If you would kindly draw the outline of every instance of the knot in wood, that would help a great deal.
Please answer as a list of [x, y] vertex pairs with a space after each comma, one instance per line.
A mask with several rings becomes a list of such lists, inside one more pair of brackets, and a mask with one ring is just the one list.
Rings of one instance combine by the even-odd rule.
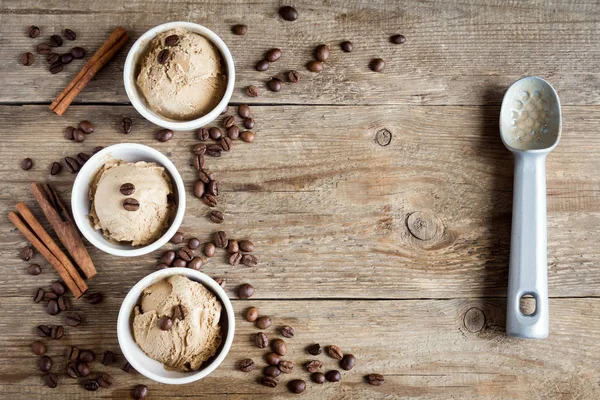
[[392, 134], [389, 130], [384, 128], [380, 130], [376, 133], [375, 140], [380, 146], [385, 146], [389, 145], [392, 139]]
[[485, 315], [482, 310], [476, 307], [468, 309], [463, 318], [465, 328], [471, 333], [475, 333], [481, 331], [485, 325], [486, 320]]
[[406, 221], [407, 227], [410, 233], [417, 239], [425, 241], [433, 239], [436, 235], [438, 231], [438, 226], [442, 223], [436, 217], [424, 212], [417, 211], [410, 214]]

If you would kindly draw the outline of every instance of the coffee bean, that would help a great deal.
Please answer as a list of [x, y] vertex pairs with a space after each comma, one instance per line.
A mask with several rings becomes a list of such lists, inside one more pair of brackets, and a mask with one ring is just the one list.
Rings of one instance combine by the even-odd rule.
[[52, 291], [58, 296], [59, 296], [63, 295], [66, 291], [66, 289], [63, 283], [59, 281], [55, 281], [52, 285]]
[[131, 183], [125, 183], [121, 185], [119, 190], [122, 195], [126, 195], [127, 196], [132, 195], [135, 191], [135, 185]]
[[47, 56], [46, 60], [48, 63], [49, 64], [53, 64], [59, 61], [61, 57], [59, 54], [55, 53], [49, 53]]
[[199, 247], [201, 243], [199, 239], [194, 237], [190, 239], [188, 243], [188, 247], [193, 250], [195, 250]]
[[47, 310], [48, 314], [53, 315], [57, 315], [60, 311], [56, 300], [50, 300], [47, 305]]
[[69, 376], [71, 378], [76, 379], [79, 377], [79, 373], [78, 373], [76, 364], [73, 362], [68, 362], [66, 366], [65, 371], [68, 377]]
[[220, 139], [219, 144], [223, 150], [224, 151], [230, 151], [232, 145], [232, 141], [229, 137], [225, 136]]
[[199, 270], [202, 268], [204, 261], [201, 257], [195, 257], [188, 263], [187, 267], [195, 270]]
[[32, 25], [28, 29], [28, 36], [31, 38], [36, 38], [39, 36], [40, 32], [40, 28]]
[[157, 130], [156, 137], [159, 142], [166, 142], [172, 139], [173, 135], [174, 135], [172, 130], [167, 129], [163, 129], [158, 131]]
[[402, 44], [406, 42], [406, 38], [404, 35], [400, 34], [395, 34], [397, 35], [392, 35], [390, 38], [390, 42], [394, 44]]
[[295, 394], [299, 394], [303, 392], [306, 388], [306, 384], [304, 380], [298, 379], [296, 379], [289, 382], [288, 383], [287, 387], [290, 392]]
[[204, 155], [206, 152], [207, 146], [204, 144], [197, 144], [193, 147], [192, 152], [196, 155]]
[[224, 216], [222, 212], [215, 210], [210, 213], [210, 220], [215, 223], [222, 223], [224, 220]]
[[64, 30], [64, 34], [67, 39], [73, 41], [74, 39], [75, 41], [77, 36], [76, 34], [73, 30], [67, 28], [67, 29]]
[[201, 199], [207, 206], [211, 207], [215, 207], [217, 204], [217, 198], [214, 196], [210, 194], [206, 193], [201, 198]]
[[250, 143], [254, 141], [256, 136], [254, 132], [250, 131], [245, 131], [240, 134], [240, 136], [241, 140], [245, 142]]
[[58, 298], [58, 297], [55, 293], [51, 292], [48, 292], [44, 293], [44, 300], [48, 301], [53, 300], [57, 300]]
[[44, 298], [45, 293], [43, 289], [39, 288], [38, 288], [34, 296], [34, 303], [40, 303]]
[[206, 243], [205, 242], [204, 251], [203, 249], [204, 254], [208, 257], [213, 257], [215, 254], [216, 248], [214, 244], [210, 242]]
[[263, 376], [260, 381], [260, 383], [264, 386], [272, 388], [274, 388], [276, 387], [278, 382], [276, 378], [268, 376]]
[[178, 254], [179, 258], [180, 258], [187, 262], [191, 261], [191, 260], [194, 256], [194, 254], [192, 250], [190, 248], [186, 247], [183, 247], [179, 249]]
[[82, 142], [85, 140], [85, 136], [83, 131], [80, 129], [75, 129], [73, 132], [73, 140], [76, 142]]
[[201, 180], [200, 179], [195, 182], [193, 190], [193, 193], [195, 197], [200, 198], [204, 195], [205, 187], [205, 183]]
[[49, 67], [49, 71], [53, 74], [56, 74], [61, 72], [63, 70], [64, 66], [60, 61], [58, 61], [54, 63]]
[[254, 128], [255, 124], [255, 120], [251, 117], [247, 118], [246, 118], [243, 123], [245, 128], [247, 129], [251, 129]]
[[21, 55], [21, 61], [22, 65], [26, 66], [30, 66], [34, 63], [35, 59], [33, 54], [30, 52], [26, 52]]
[[282, 53], [280, 49], [276, 48], [273, 48], [266, 53], [266, 60], [269, 62], [273, 62], [278, 61], [281, 57]]
[[251, 114], [249, 106], [246, 104], [241, 104], [238, 108], [238, 113], [240, 117], [245, 118], [246, 118], [250, 117]]
[[312, 72], [318, 73], [322, 72], [323, 68], [323, 65], [321, 61], [315, 60], [311, 60], [307, 65], [307, 69], [311, 71]]
[[287, 21], [295, 21], [298, 17], [298, 13], [296, 9], [294, 7], [290, 6], [283, 6], [279, 8], [279, 13], [282, 18]]
[[210, 181], [215, 179], [215, 177], [213, 173], [209, 170], [207, 169], [203, 169], [199, 171], [198, 175], [200, 180], [205, 183], [209, 183]]
[[212, 180], [205, 186], [207, 186], [206, 189], [207, 193], [212, 195], [214, 196], [218, 196], [219, 192], [219, 186], [218, 181], [214, 180]]
[[230, 265], [235, 266], [239, 265], [243, 257], [242, 254], [236, 252], [236, 253], [231, 254], [229, 258], [229, 263]]
[[157, 62], [160, 64], [165, 64], [169, 59], [169, 55], [170, 57], [169, 51], [166, 49], [162, 49], [158, 54], [157, 58]]
[[178, 258], [176, 259], [175, 259], [172, 265], [172, 267], [177, 268], [184, 268], [187, 266], [187, 262], [179, 258]]
[[235, 35], [239, 35], [241, 36], [246, 34], [248, 29], [247, 25], [239, 24], [232, 26], [232, 31]]
[[329, 47], [325, 44], [320, 44], [322, 45], [317, 46], [315, 50], [315, 55], [316, 59], [323, 62], [325, 61], [329, 58], [330, 50], [329, 52]]
[[46, 337], [50, 336], [51, 332], [51, 328], [45, 325], [40, 325], [36, 327], [36, 332], [38, 336], [42, 337]]
[[248, 358], [240, 361], [238, 364], [239, 369], [243, 372], [249, 372], [255, 369], [255, 364], [253, 360]]
[[280, 371], [287, 374], [287, 373], [291, 373], [293, 372], [294, 364], [292, 361], [284, 360], [279, 363], [278, 367]]
[[52, 359], [48, 356], [42, 356], [40, 359], [39, 363], [39, 367], [42, 372], [47, 372], [51, 370], [53, 363]]
[[[255, 290], [253, 286], [247, 283], [240, 285], [237, 291], [238, 298], [243, 299], [248, 299], [253, 296]], [[263, 329], [265, 328], [260, 328]]]
[[281, 375], [281, 370], [275, 366], [268, 366], [263, 370], [263, 374], [266, 376], [275, 377], [279, 377], [277, 376]]
[[132, 128], [132, 119], [128, 117], [124, 117], [119, 124], [120, 129], [123, 134], [128, 134], [131, 132]]
[[246, 252], [253, 252], [255, 248], [254, 244], [251, 241], [247, 240], [242, 240], [238, 243], [241, 251]]
[[170, 35], [165, 38], [165, 45], [170, 46], [176, 46], [179, 42], [180, 39], [178, 35], [174, 34], [172, 35]]
[[277, 366], [281, 361], [281, 359], [279, 355], [273, 352], [269, 353], [268, 352], [265, 356], [265, 359], [268, 365]]
[[246, 312], [245, 317], [248, 322], [255, 322], [258, 317], [258, 309], [255, 307], [250, 307]]
[[170, 240], [171, 243], [176, 244], [180, 244], [184, 242], [185, 238], [184, 234], [183, 233], [178, 231], [179, 232], [176, 232]]
[[280, 331], [281, 335], [287, 338], [293, 338], [294, 336], [294, 329], [290, 326], [285, 325], [287, 326], [281, 326]]
[[220, 139], [222, 136], [222, 131], [217, 127], [211, 127], [209, 130], [209, 135], [211, 139], [216, 140]]
[[136, 385], [134, 388], [133, 392], [133, 396], [135, 400], [145, 400], [148, 394], [148, 388], [144, 385]]
[[272, 324], [271, 320], [269, 316], [262, 316], [257, 319], [255, 324], [257, 328], [262, 329], [268, 329], [271, 325]]
[[205, 128], [201, 128], [197, 130], [196, 134], [198, 139], [202, 141], [204, 141], [208, 139], [210, 137], [209, 130]]
[[53, 162], [50, 167], [50, 174], [54, 176], [60, 173], [62, 169], [62, 165], [58, 162]]
[[340, 366], [345, 370], [351, 370], [355, 365], [356, 359], [354, 355], [350, 354], [345, 354], [340, 362]]
[[42, 269], [40, 265], [38, 264], [32, 264], [28, 266], [27, 270], [28, 274], [35, 276], [39, 275], [42, 271]]
[[223, 149], [220, 144], [214, 144], [207, 147], [207, 154], [213, 157], [219, 157], [222, 155]]
[[298, 83], [300, 80], [300, 74], [299, 72], [295, 70], [290, 70], [287, 75], [289, 82], [294, 83]]
[[66, 321], [69, 326], [74, 326], [72, 327], [79, 326], [82, 322], [82, 318], [80, 314], [76, 313], [69, 313], [66, 319]]
[[67, 349], [66, 354], [67, 358], [71, 361], [75, 361], [78, 360], [79, 356], [79, 348], [76, 346], [71, 346]]
[[214, 243], [216, 247], [220, 248], [224, 248], [226, 247], [228, 243], [227, 234], [223, 231], [218, 231], [214, 236]]
[[337, 346], [333, 345], [331, 345], [327, 347], [327, 353], [333, 358], [340, 360], [343, 358], [343, 353], [341, 349]]
[[310, 375], [313, 382], [320, 384], [324, 383], [326, 379], [324, 374], [320, 372], [316, 372]]
[[158, 325], [159, 329], [165, 331], [169, 330], [172, 328], [173, 322], [171, 318], [167, 316], [162, 316], [159, 320]]
[[238, 138], [240, 133], [240, 129], [236, 126], [234, 125], [226, 130], [227, 136], [228, 137], [232, 140], [237, 140]]
[[109, 388], [113, 385], [114, 381], [113, 377], [110, 375], [106, 373], [101, 373], [97, 378], [98, 385], [101, 387], [105, 388]]
[[56, 374], [52, 373], [48, 373], [44, 375], [44, 383], [50, 388], [56, 388], [58, 385], [58, 378]]
[[79, 355], [79, 360], [85, 363], [90, 363], [94, 361], [95, 359], [95, 354], [92, 350], [86, 349], [82, 350], [80, 350]]
[[169, 250], [165, 252], [164, 252], [159, 260], [159, 261], [168, 265], [171, 265], [174, 260], [176, 255], [174, 251], [173, 250]]
[[79, 129], [81, 129], [85, 134], [89, 134], [94, 132], [95, 128], [93, 124], [89, 121], [88, 120], [84, 120], [79, 123]]
[[140, 205], [139, 201], [136, 199], [132, 198], [128, 198], [123, 201], [123, 208], [127, 210], [128, 211], [136, 211], [139, 209]]
[[64, 334], [64, 330], [63, 326], [54, 326], [51, 331], [51, 335], [50, 333], [51, 338], [57, 340], [62, 338]]
[[306, 364], [306, 368], [308, 372], [313, 373], [321, 370], [323, 364], [321, 361], [317, 360], [312, 360]]
[[309, 345], [306, 349], [309, 354], [314, 355], [318, 355], [322, 353], [322, 349], [320, 345], [321, 344], [316, 343], [315, 344]]
[[353, 43], [349, 41], [345, 41], [340, 44], [342, 50], [347, 53], [352, 52], [353, 48]]
[[54, 47], [58, 47], [62, 46], [63, 42], [63, 40], [61, 36], [57, 35], [52, 35], [50, 38], [50, 45]]
[[116, 358], [114, 353], [112, 351], [108, 350], [105, 350], [103, 354], [101, 363], [106, 366], [110, 365], [114, 363]]
[[278, 338], [271, 341], [271, 346], [274, 352], [282, 356], [284, 356], [287, 352], [287, 347], [285, 341], [279, 338]]
[[89, 294], [88, 294], [86, 298], [89, 303], [95, 305], [101, 303], [103, 300], [103, 294], [99, 292], [93, 292]]
[[62, 296], [58, 298], [57, 302], [60, 310], [62, 311], [66, 311], [70, 309], [71, 309], [71, 302], [67, 296]]
[[384, 376], [380, 374], [370, 374], [365, 377], [365, 378], [367, 382], [368, 383], [375, 386], [381, 386], [384, 382]]
[[239, 246], [238, 241], [234, 239], [230, 239], [228, 242], [227, 247], [227, 252], [231, 254], [240, 252], [239, 251]]
[[72, 55], [74, 59], [82, 59], [84, 58], [86, 53], [84, 48], [79, 47], [75, 47], [71, 49], [71, 55]]
[[96, 391], [99, 389], [99, 385], [97, 381], [92, 379], [87, 379], [89, 380], [84, 380], [81, 384], [84, 389], [88, 391]]
[[73, 57], [70, 53], [65, 53], [60, 56], [60, 62], [65, 65], [70, 63], [72, 62], [74, 58]]
[[32, 344], [32, 352], [37, 355], [42, 355], [46, 353], [46, 346], [40, 341], [34, 341]]
[[339, 371], [335, 370], [329, 370], [325, 375], [326, 379], [331, 382], [339, 382], [341, 379], [341, 375]]
[[71, 126], [69, 126], [65, 128], [64, 133], [64, 138], [69, 140], [73, 140], [74, 138], [74, 134], [75, 128]]
[[259, 95], [259, 90], [256, 86], [252, 85], [248, 85], [246, 89], [246, 95], [250, 97], [258, 97]]
[[253, 267], [257, 266], [258, 262], [258, 260], [256, 256], [248, 254], [244, 254], [241, 261], [243, 265], [244, 265], [247, 267]]
[[269, 65], [269, 61], [265, 60], [259, 60], [255, 66], [255, 70], [260, 72], [265, 71], [269, 68], [270, 64]]
[[31, 158], [24, 158], [21, 162], [20, 164], [22, 169], [24, 170], [28, 170], [32, 168], [33, 164], [33, 162]]
[[275, 92], [279, 92], [281, 89], [282, 85], [282, 81], [278, 78], [271, 78], [267, 83], [267, 87], [270, 91]]
[[51, 46], [47, 43], [41, 43], [37, 45], [36, 50], [39, 54], [43, 54], [46, 55], [52, 52]]
[[122, 370], [128, 373], [136, 372], [135, 371], [135, 369], [131, 366], [129, 362], [125, 362], [125, 363], [122, 368]]
[[233, 116], [228, 116], [223, 122], [223, 126], [226, 128], [228, 128], [232, 127], [235, 123], [235, 117]]
[[77, 154], [77, 159], [78, 163], [82, 166], [88, 161], [91, 156], [85, 153], [82, 152]]
[[258, 332], [255, 336], [254, 342], [256, 346], [257, 347], [261, 349], [265, 348], [267, 347], [269, 342], [267, 336], [262, 332]]
[[71, 173], [76, 173], [79, 169], [80, 167], [78, 161], [71, 157], [66, 156], [64, 160], [65, 162], [65, 164]]
[[157, 263], [156, 265], [156, 269], [161, 270], [159, 269], [164, 269], [169, 268], [169, 265], [168, 265], [164, 263]]
[[379, 58], [376, 58], [372, 60], [369, 65], [371, 70], [375, 72], [379, 72], [383, 71], [385, 67], [385, 63], [383, 59]]

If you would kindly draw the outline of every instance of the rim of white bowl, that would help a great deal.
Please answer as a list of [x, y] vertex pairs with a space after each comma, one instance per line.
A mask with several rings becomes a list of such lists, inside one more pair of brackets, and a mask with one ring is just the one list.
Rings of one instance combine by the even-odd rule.
[[[71, 195], [71, 207], [75, 223], [82, 234], [93, 246], [107, 253], [118, 256], [129, 257], [141, 256], [157, 250], [168, 242], [177, 231], [182, 223], [186, 207], [186, 195], [184, 183], [182, 178], [174, 164], [163, 154], [159, 151], [149, 146], [132, 143], [122, 143], [109, 146], [95, 154], [88, 160], [80, 170], [74, 182]], [[103, 237], [99, 240], [96, 236], [91, 235], [90, 232], [94, 230], [86, 214], [80, 213], [80, 208], [76, 203], [82, 200], [79, 195], [81, 185], [85, 185], [86, 193], [89, 191], [89, 186], [95, 175], [95, 171], [89, 171], [90, 179], [84, 182], [84, 175], [88, 175], [88, 171], [97, 168], [93, 165], [97, 159], [102, 158], [106, 155], [123, 149], [133, 149], [138, 150], [142, 153], [151, 154], [153, 158], [158, 159], [158, 163], [166, 169], [171, 177], [177, 191], [177, 212], [168, 230], [158, 239], [154, 242], [146, 246], [129, 249], [124, 248], [122, 249], [107, 246], [108, 240]], [[85, 201], [89, 201], [86, 195]]]
[[[230, 300], [223, 288], [213, 279], [202, 272], [187, 268], [168, 268], [151, 273], [139, 281], [132, 287], [123, 301], [120, 308], [117, 323], [117, 333], [119, 345], [123, 354], [132, 367], [144, 376], [157, 382], [168, 384], [184, 384], [194, 382], [207, 376], [218, 368], [228, 354], [233, 341], [235, 330], [235, 314]], [[202, 370], [182, 373], [186, 375], [179, 378], [170, 378], [158, 375], [146, 369], [145, 365], [130, 353], [127, 341], [132, 341], [134, 345], [139, 347], [134, 340], [131, 327], [131, 316], [134, 308], [143, 290], [153, 284], [167, 277], [180, 274], [197, 281], [206, 286], [219, 297], [227, 315], [228, 329], [222, 348], [214, 360]], [[148, 359], [152, 359], [145, 354]]]
[[[178, 131], [193, 130], [208, 124], [216, 119], [222, 112], [228, 104], [232, 96], [235, 83], [235, 67], [232, 55], [224, 41], [213, 31], [199, 24], [183, 21], [175, 21], [159, 25], [147, 31], [137, 39], [129, 51], [124, 65], [123, 78], [125, 89], [128, 97], [133, 106], [144, 118], [161, 127]], [[136, 87], [134, 74], [135, 70], [135, 63], [146, 45], [158, 34], [174, 28], [184, 28], [201, 34], [209, 39], [217, 48], [221, 54], [227, 67], [227, 83], [226, 90], [221, 100], [215, 108], [202, 117], [188, 121], [176, 121], [165, 118], [154, 112], [149, 110], [143, 97]]]

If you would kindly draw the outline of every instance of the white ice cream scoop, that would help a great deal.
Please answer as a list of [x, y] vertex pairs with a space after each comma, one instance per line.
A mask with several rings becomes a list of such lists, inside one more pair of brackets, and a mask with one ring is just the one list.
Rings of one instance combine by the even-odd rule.
[[[507, 302], [506, 331], [509, 336], [525, 338], [546, 338], [549, 333], [549, 314], [547, 280], [547, 245], [545, 161], [547, 154], [555, 148], [561, 136], [562, 122], [560, 102], [557, 93], [549, 83], [539, 77], [525, 77], [512, 84], [504, 96], [500, 114], [500, 132], [503, 143], [514, 154], [515, 162], [511, 242]], [[529, 314], [522, 312], [520, 307], [521, 299], [525, 296], [532, 296], [535, 302], [535, 310]]]

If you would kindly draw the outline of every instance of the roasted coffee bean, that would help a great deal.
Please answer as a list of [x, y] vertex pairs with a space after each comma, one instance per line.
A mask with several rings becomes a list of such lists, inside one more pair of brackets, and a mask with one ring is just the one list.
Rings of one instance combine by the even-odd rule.
[[193, 193], [195, 197], [200, 198], [204, 195], [205, 189], [205, 183], [200, 179], [195, 182], [193, 190]]
[[281, 89], [282, 85], [282, 81], [278, 78], [271, 78], [267, 83], [267, 87], [270, 91], [275, 92], [279, 92]]
[[206, 152], [207, 146], [204, 144], [197, 144], [192, 148], [192, 152], [196, 155], [204, 155]]
[[222, 155], [223, 149], [220, 144], [214, 144], [207, 147], [207, 154], [210, 156], [215, 157], [219, 157]]
[[376, 58], [372, 60], [369, 65], [370, 69], [375, 72], [379, 72], [383, 71], [385, 67], [385, 63], [383, 59], [379, 58]]
[[36, 332], [38, 336], [42, 337], [46, 337], [50, 336], [51, 332], [51, 328], [45, 325], [40, 325], [36, 327]]
[[205, 128], [199, 128], [196, 133], [199, 140], [204, 141], [208, 139], [210, 137], [209, 130]]
[[121, 185], [119, 190], [122, 195], [124, 195], [128, 196], [133, 194], [134, 192], [135, 194], [135, 185], [131, 183], [125, 183]]
[[276, 387], [278, 382], [276, 378], [268, 376], [263, 376], [260, 381], [260, 383], [264, 386], [272, 388], [274, 388]]
[[255, 369], [255, 364], [253, 360], [248, 358], [240, 361], [238, 365], [239, 369], [243, 372], [249, 372]]
[[166, 142], [172, 139], [173, 135], [174, 135], [172, 130], [167, 129], [163, 129], [158, 131], [157, 130], [156, 137], [159, 142]]
[[84, 389], [88, 391], [97, 391], [99, 388], [99, 384], [96, 380], [90, 379], [86, 379], [88, 380], [84, 380], [81, 384]]
[[321, 61], [315, 60], [311, 60], [307, 65], [307, 69], [312, 72], [318, 73], [322, 72], [323, 68], [323, 65]]
[[139, 201], [136, 199], [132, 198], [128, 198], [123, 201], [123, 208], [128, 211], [136, 211], [139, 209], [140, 205]]
[[290, 392], [295, 394], [299, 394], [303, 392], [306, 388], [306, 384], [304, 380], [298, 379], [296, 379], [289, 382], [288, 383], [287, 387]]
[[206, 186], [206, 190], [208, 194], [210, 194], [214, 196], [218, 196], [219, 192], [219, 186], [218, 181], [214, 180], [211, 180]]
[[246, 34], [248, 29], [247, 25], [241, 24], [237, 24], [232, 27], [232, 31], [235, 35], [239, 35], [241, 36]]
[[183, 268], [187, 267], [187, 262], [179, 258], [178, 258], [176, 259], [175, 259], [172, 265], [172, 267], [177, 268]]
[[258, 332], [255, 336], [255, 340], [254, 340], [256, 347], [262, 349], [267, 347], [269, 343], [268, 338], [263, 332]]
[[400, 34], [395, 34], [390, 37], [390, 42], [394, 44], [402, 44], [406, 42], [406, 38], [404, 35]]
[[78, 163], [82, 166], [88, 161], [91, 156], [85, 153], [82, 152], [77, 154], [77, 159]]
[[85, 134], [89, 134], [94, 132], [95, 128], [93, 124], [89, 121], [88, 120], [84, 120], [79, 123], [79, 129], [81, 129]]
[[333, 345], [331, 345], [327, 347], [327, 353], [333, 358], [340, 360], [343, 358], [343, 353], [341, 349], [337, 346]]
[[229, 128], [232, 127], [235, 123], [235, 117], [233, 116], [229, 116], [223, 121], [223, 125], [225, 128]]
[[24, 170], [28, 170], [32, 168], [33, 164], [33, 162], [31, 158], [24, 158], [21, 162], [20, 164], [22, 169]]
[[120, 129], [123, 134], [128, 134], [131, 132], [132, 128], [132, 119], [128, 117], [124, 117], [119, 124]]
[[244, 254], [241, 261], [243, 265], [244, 265], [247, 267], [253, 267], [257, 266], [258, 262], [258, 260], [256, 256], [249, 254]]
[[313, 373], [321, 370], [323, 364], [321, 361], [317, 360], [312, 360], [306, 364], [306, 368], [308, 372]]
[[294, 364], [292, 361], [284, 360], [278, 364], [278, 366], [279, 370], [284, 373], [291, 373], [293, 372]]
[[42, 356], [40, 359], [39, 363], [39, 367], [42, 372], [48, 372], [51, 370], [53, 363], [52, 359], [48, 356]]
[[71, 346], [67, 349], [66, 354], [67, 357], [70, 361], [74, 361], [78, 360], [80, 351], [79, 352], [79, 348], [76, 346]]
[[73, 30], [67, 28], [67, 29], [64, 30], [64, 34], [67, 39], [73, 41], [74, 39], [75, 41], [77, 36], [76, 34]]
[[49, 53], [47, 56], [46, 61], [47, 59], [48, 64], [53, 64], [59, 61], [61, 57], [59, 54], [55, 53]]
[[62, 46], [63, 42], [63, 40], [61, 36], [57, 35], [52, 35], [50, 38], [50, 45], [53, 47], [58, 47]]
[[340, 46], [343, 51], [348, 53], [353, 51], [353, 43], [349, 41], [343, 41]]
[[314, 372], [316, 373], [312, 373], [311, 376], [312, 381], [319, 384], [323, 384], [326, 380], [326, 378], [324, 374], [320, 372]]
[[78, 172], [80, 167], [79, 164], [76, 159], [67, 156], [64, 160], [65, 162], [65, 164], [71, 173], [75, 173]]
[[78, 359], [83, 362], [88, 363], [93, 362], [95, 359], [95, 354], [92, 350], [86, 349], [84, 350], [80, 350]]
[[214, 237], [214, 241], [213, 241], [216, 247], [221, 248], [226, 248], [228, 243], [227, 233], [223, 231], [219, 231], [215, 233]]
[[21, 61], [22, 65], [26, 66], [30, 66], [34, 63], [35, 59], [33, 54], [30, 52], [26, 52], [21, 55]]
[[247, 321], [252, 322], [256, 321], [258, 317], [258, 309], [255, 307], [250, 307], [246, 312], [245, 316]]
[[112, 351], [108, 350], [105, 350], [102, 357], [101, 363], [106, 366], [110, 365], [114, 363], [116, 358], [114, 353]]
[[227, 252], [231, 254], [240, 252], [239, 251], [239, 246], [238, 241], [234, 239], [230, 239], [228, 242], [226, 249], [227, 249]]
[[259, 88], [253, 85], [249, 85], [246, 89], [246, 95], [250, 97], [258, 97], [259, 95]]
[[54, 176], [60, 173], [62, 169], [62, 165], [58, 162], [53, 162], [50, 167], [50, 174]]
[[329, 48], [326, 44], [322, 44], [318, 46], [317, 46], [315, 50], [315, 56], [317, 60], [324, 62], [329, 58], [330, 50], [329, 52]]
[[202, 268], [204, 260], [200, 257], [195, 257], [188, 263], [187, 267], [195, 270], [199, 270]]
[[55, 63], [54, 63], [49, 67], [49, 71], [53, 74], [56, 74], [62, 71], [64, 67], [64, 65], [59, 61]]
[[276, 366], [281, 362], [281, 359], [279, 355], [273, 352], [269, 353], [268, 352], [265, 356], [265, 360], [269, 365]]
[[240, 240], [238, 244], [241, 251], [246, 252], [253, 252], [255, 248], [254, 244], [251, 241], [247, 240]]
[[60, 310], [62, 311], [66, 311], [70, 309], [71, 309], [71, 302], [67, 296], [66, 295], [58, 298], [57, 302]]
[[287, 21], [295, 21], [298, 17], [298, 13], [296, 9], [294, 7], [290, 6], [283, 6], [279, 8], [279, 13], [282, 18]]
[[31, 38], [36, 38], [39, 36], [40, 32], [40, 28], [32, 25], [28, 29], [28, 36]]
[[71, 49], [71, 55], [72, 55], [74, 59], [82, 59], [84, 58], [86, 53], [84, 49], [80, 47], [75, 47]]
[[80, 376], [85, 377], [89, 376], [91, 371], [90, 370], [88, 364], [85, 362], [81, 362], [77, 364], [77, 371]]
[[198, 174], [199, 178], [202, 182], [207, 183], [211, 181], [209, 180], [214, 180], [215, 178], [214, 174], [210, 170], [206, 169], [201, 169]]
[[281, 326], [280, 331], [281, 335], [287, 338], [293, 338], [294, 336], [294, 329], [290, 326], [285, 325], [287, 326]]
[[219, 144], [223, 150], [224, 151], [230, 151], [232, 145], [232, 141], [229, 137], [225, 136], [220, 139]]
[[34, 303], [40, 303], [44, 298], [45, 293], [43, 289], [39, 288], [38, 288], [34, 296]]
[[176, 46], [179, 42], [180, 39], [178, 35], [174, 34], [172, 35], [170, 35], [165, 38], [165, 45], [170, 46]]
[[75, 128], [71, 126], [67, 126], [64, 131], [64, 135], [65, 139], [72, 140], [74, 139], [74, 134]]
[[281, 375], [281, 370], [275, 366], [268, 366], [263, 370], [263, 374], [266, 376], [275, 377], [279, 377], [277, 376]]
[[[240, 285], [237, 291], [238, 298], [243, 299], [248, 299], [253, 296], [255, 290], [253, 286], [247, 283]], [[263, 329], [265, 328], [260, 328]]]
[[269, 61], [265, 60], [261, 60], [257, 62], [255, 66], [255, 70], [260, 72], [265, 71], [270, 67], [270, 65]]
[[194, 168], [197, 170], [203, 169], [205, 166], [205, 158], [204, 154], [199, 154], [201, 155], [195, 155], [194, 160]]
[[135, 400], [145, 400], [148, 394], [148, 388], [144, 385], [136, 385], [134, 388], [133, 392], [133, 396]]
[[254, 141], [256, 136], [254, 132], [250, 131], [245, 131], [240, 134], [240, 139], [245, 142], [250, 143]]
[[294, 83], [298, 83], [300, 80], [300, 74], [299, 72], [295, 70], [290, 70], [287, 75], [289, 82]]
[[266, 53], [266, 59], [270, 62], [274, 62], [280, 59], [282, 54], [281, 50], [277, 48], [273, 48]]
[[46, 353], [46, 346], [40, 341], [34, 341], [32, 344], [32, 352], [37, 355], [42, 355]]
[[309, 354], [314, 355], [320, 355], [322, 352], [322, 348], [319, 343], [314, 343], [316, 344], [309, 345], [306, 349]]
[[75, 129], [73, 132], [73, 140], [76, 142], [82, 142], [85, 140], [85, 136], [83, 131], [80, 129]]
[[231, 254], [229, 258], [229, 264], [233, 266], [235, 266], [239, 265], [242, 260], [243, 257], [242, 254], [236, 252], [236, 253]]
[[65, 65], [70, 63], [73, 61], [74, 57], [69, 53], [65, 53], [60, 56], [60, 62]]
[[222, 131], [217, 127], [211, 127], [209, 130], [209, 135], [211, 139], [216, 140], [220, 139], [222, 136]]
[[367, 382], [368, 383], [375, 386], [381, 386], [384, 382], [384, 376], [380, 374], [370, 374], [365, 377], [365, 378]]
[[165, 252], [164, 252], [159, 260], [159, 261], [168, 265], [171, 265], [174, 260], [176, 255], [174, 250], [169, 250]]
[[53, 315], [57, 315], [60, 311], [56, 300], [49, 300], [47, 306], [47, 310], [48, 314]]
[[180, 258], [187, 262], [191, 261], [194, 255], [193, 251], [187, 247], [183, 247], [179, 249], [178, 254], [179, 258]]
[[284, 356], [287, 352], [287, 347], [285, 341], [279, 338], [278, 338], [271, 341], [271, 346], [273, 351], [278, 354], [282, 356]]
[[354, 355], [350, 354], [345, 354], [340, 362], [340, 366], [345, 370], [351, 370], [355, 365], [356, 359]]
[[246, 104], [241, 104], [238, 108], [238, 113], [240, 117], [245, 118], [246, 118], [250, 117], [251, 114], [249, 106]]
[[51, 48], [50, 44], [46, 43], [41, 43], [37, 45], [36, 50], [39, 54], [43, 54], [46, 55], [52, 52], [52, 48]]
[[216, 249], [215, 245], [211, 242], [207, 242], [209, 243], [205, 243], [203, 251], [206, 256], [208, 257], [212, 257], [215, 255]]
[[56, 388], [58, 385], [58, 378], [56, 374], [52, 373], [48, 373], [44, 375], [44, 383], [50, 388]]
[[171, 243], [175, 244], [179, 244], [183, 243], [185, 239], [185, 235], [181, 232], [177, 231], [170, 240]]
[[255, 324], [257, 328], [262, 329], [268, 329], [271, 325], [272, 324], [271, 320], [269, 316], [261, 316], [255, 321], [257, 322]]
[[76, 364], [74, 362], [71, 362], [67, 363], [65, 371], [68, 377], [69, 376], [71, 378], [76, 379], [79, 377], [79, 373], [78, 373]]
[[66, 291], [66, 289], [63, 283], [59, 281], [55, 281], [52, 285], [52, 290], [55, 294], [59, 296], [63, 295]]
[[339, 371], [337, 370], [329, 370], [325, 375], [326, 379], [331, 382], [339, 382], [341, 379], [341, 375]]
[[32, 264], [28, 266], [27, 270], [28, 274], [35, 276], [40, 274], [42, 271], [42, 269], [40, 265], [38, 264]]
[[75, 312], [73, 313], [69, 313], [67, 316], [66, 321], [69, 326], [74, 326], [72, 327], [79, 326], [82, 322], [82, 318], [80, 314]]
[[222, 212], [215, 210], [210, 212], [210, 220], [215, 223], [222, 223], [224, 220], [224, 215]]
[[64, 330], [63, 326], [54, 326], [51, 331], [51, 332], [50, 336], [53, 337], [51, 338], [56, 340], [62, 338], [64, 334]]
[[58, 297], [55, 293], [51, 292], [48, 292], [44, 293], [44, 300], [48, 301], [53, 300], [57, 300], [58, 298]]
[[128, 373], [135, 372], [135, 369], [131, 366], [129, 362], [125, 362], [125, 363], [122, 368], [122, 370]]
[[255, 124], [255, 120], [251, 117], [247, 118], [246, 118], [243, 123], [245, 128], [247, 129], [251, 129], [254, 128]]
[[101, 373], [97, 378], [98, 385], [101, 387], [105, 388], [109, 388], [113, 386], [114, 380], [112, 376], [106, 373]]
[[166, 316], [162, 316], [159, 320], [158, 325], [159, 329], [165, 331], [172, 329], [173, 321], [170, 317]]
[[164, 64], [169, 60], [169, 56], [170, 56], [169, 52], [167, 49], [163, 49], [163, 50], [159, 52], [157, 58], [157, 62], [160, 64]]
[[199, 247], [201, 243], [199, 239], [194, 237], [188, 241], [188, 247], [193, 250], [195, 250]]

